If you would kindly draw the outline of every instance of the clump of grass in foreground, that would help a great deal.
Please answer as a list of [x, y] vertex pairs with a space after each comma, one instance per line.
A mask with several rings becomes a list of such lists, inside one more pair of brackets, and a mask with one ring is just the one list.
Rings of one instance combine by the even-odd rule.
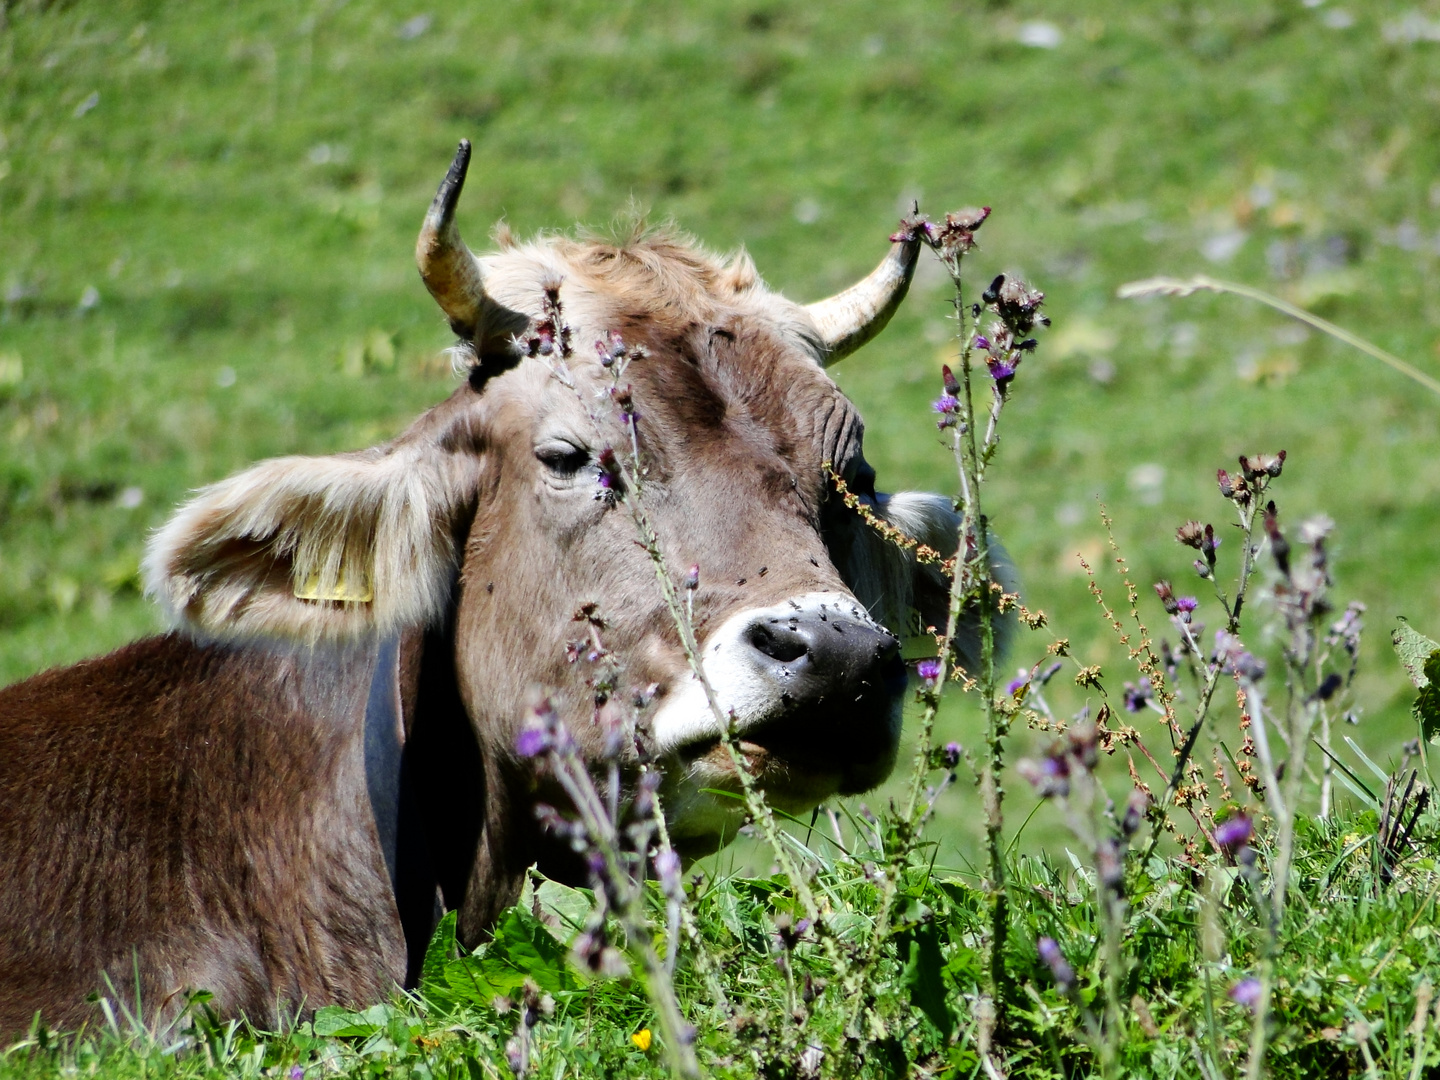
[[[463, 955], [447, 918], [431, 944], [417, 993], [358, 1013], [329, 1006], [289, 1032], [265, 1035], [216, 1018], [199, 994], [179, 1022], [155, 1031], [111, 987], [95, 1030], [58, 1038], [39, 1025], [2, 1058], [11, 1073], [466, 1076], [650, 1075], [666, 1071], [740, 1077], [1059, 1076], [1419, 1076], [1440, 1061], [1431, 971], [1440, 970], [1440, 938], [1432, 932], [1440, 850], [1422, 738], [1395, 775], [1332, 744], [1336, 726], [1357, 717], [1351, 695], [1363, 609], [1333, 610], [1324, 520], [1286, 531], [1270, 492], [1285, 455], [1250, 455], [1216, 477], [1236, 530], [1190, 520], [1175, 533], [1214, 600], [1182, 596], [1168, 580], [1155, 587], [1177, 643], [1152, 638], [1125, 560], [1115, 553], [1127, 594], [1117, 612], [1094, 581], [1099, 608], [1139, 669], [1112, 710], [1102, 670], [1076, 662], [1061, 638], [1002, 690], [996, 664], [1000, 616], [1013, 606], [1034, 630], [1046, 623], [995, 582], [981, 492], [1020, 361], [1033, 350], [1041, 293], [1002, 277], [968, 303], [960, 265], [988, 211], [901, 224], [936, 249], [956, 283], [957, 371], [945, 368], [937, 410], [957, 466], [960, 524], [946, 627], [936, 629], [937, 657], [918, 665], [922, 731], [902, 806], [827, 809], [822, 827], [786, 829], [754, 784], [742, 783], [748, 810], [780, 870], [765, 878], [682, 876], [665, 839], [654, 783], [623, 797], [618, 761], [636, 718], [615, 729], [615, 754], [582, 768], [557, 720], [541, 705], [518, 750], [559, 772], [573, 806], [544, 813], [589, 859], [594, 889], [573, 889], [535, 875], [488, 945]], [[1005, 739], [1017, 719], [1055, 741], [1017, 770], [1062, 809], [1080, 850], [1065, 863], [1016, 851], [1001, 817]], [[702, 683], [685, 579], [672, 582], [646, 516], [639, 440], [602, 454], [601, 497], [626, 503]], [[929, 808], [963, 767], [972, 774], [984, 802], [987, 862], [980, 874], [936, 867]], [[931, 745], [934, 708], [952, 682], [979, 696], [986, 732], [978, 751]], [[1440, 679], [1440, 645], [1407, 630], [1403, 650], [1422, 697], [1416, 708], [1424, 737], [1440, 726], [1431, 679]], [[1268, 665], [1241, 639], [1257, 616], [1277, 632], [1279, 666]], [[1085, 700], [1070, 716], [1057, 709], [1065, 659]], [[1112, 800], [1103, 756], [1128, 764], [1128, 797]], [[1329, 785], [1338, 779], [1365, 808], [1334, 813]], [[978, 628], [978, 658], [963, 655], [960, 629]], [[558, 286], [550, 297], [552, 329], [565, 342]], [[587, 613], [596, 655], [603, 655], [603, 617]], [[1212, 643], [1198, 619], [1212, 606], [1221, 613]], [[640, 419], [614, 394], [632, 435]], [[623, 348], [608, 351], [618, 387]], [[551, 370], [565, 383], [565, 348]]]

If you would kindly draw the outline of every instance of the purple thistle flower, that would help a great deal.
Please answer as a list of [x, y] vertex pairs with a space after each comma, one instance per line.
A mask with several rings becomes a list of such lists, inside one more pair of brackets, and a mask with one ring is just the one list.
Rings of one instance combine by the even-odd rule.
[[288, 1080], [303, 1080], [304, 1074], [304, 1068], [297, 1064], [291, 1067], [288, 1074]]
[[916, 672], [920, 679], [930, 688], [936, 686], [943, 675], [943, 665], [940, 659], [936, 658], [922, 659], [917, 665]]
[[943, 749], [943, 760], [947, 768], [955, 768], [961, 760], [963, 750], [961, 746], [958, 742], [948, 742]]
[[982, 335], [976, 335], [973, 341], [974, 347], [983, 350], [987, 350], [991, 347], [991, 343], [989, 339]]
[[1021, 758], [1016, 764], [1016, 771], [1033, 786], [1038, 796], [1042, 798], [1048, 798], [1056, 796], [1064, 797], [1069, 794], [1068, 766], [1064, 759], [1053, 754], [1040, 759]]
[[931, 406], [935, 412], [942, 415], [949, 415], [958, 411], [959, 407], [958, 399], [954, 396], [948, 393], [935, 400]]
[[1140, 713], [1153, 695], [1153, 689], [1149, 678], [1142, 678], [1138, 685], [1125, 684], [1123, 699], [1125, 708], [1132, 713]]
[[1012, 379], [1016, 372], [1016, 366], [1012, 363], [1001, 361], [993, 361], [988, 364], [989, 373], [996, 382], [1002, 385]]
[[1037, 951], [1041, 959], [1049, 969], [1057, 985], [1063, 992], [1068, 991], [1075, 981], [1075, 973], [1073, 967], [1066, 961], [1056, 941], [1048, 936], [1043, 936], [1037, 940]]
[[690, 565], [683, 582], [684, 588], [691, 591], [698, 589], [700, 578], [700, 569], [698, 563]]
[[1006, 693], [1013, 696], [1030, 683], [1030, 678], [1029, 673], [1022, 673], [1009, 682], [1006, 687]]
[[1251, 977], [1241, 980], [1233, 985], [1228, 992], [1228, 996], [1234, 1001], [1253, 1011], [1260, 1003], [1262, 988], [1258, 979]]
[[516, 751], [521, 757], [532, 758], [547, 752], [552, 748], [553, 743], [549, 733], [541, 727], [529, 727], [522, 731], [516, 739]]
[[1188, 614], [1194, 611], [1198, 606], [1198, 600], [1194, 597], [1179, 597], [1176, 601], [1176, 607], [1179, 612]]
[[1244, 812], [1237, 812], [1216, 827], [1213, 834], [1215, 842], [1222, 848], [1232, 853], [1249, 842], [1253, 834], [1253, 822]]

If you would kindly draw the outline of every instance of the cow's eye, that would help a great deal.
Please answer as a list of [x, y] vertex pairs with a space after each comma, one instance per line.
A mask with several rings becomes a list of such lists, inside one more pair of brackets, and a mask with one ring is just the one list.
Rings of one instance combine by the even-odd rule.
[[850, 491], [864, 498], [873, 498], [875, 494], [876, 472], [863, 458], [858, 455], [846, 463], [843, 476]]
[[534, 456], [554, 474], [561, 477], [570, 477], [589, 464], [591, 456], [588, 450], [563, 441], [555, 441], [542, 444], [536, 448]]

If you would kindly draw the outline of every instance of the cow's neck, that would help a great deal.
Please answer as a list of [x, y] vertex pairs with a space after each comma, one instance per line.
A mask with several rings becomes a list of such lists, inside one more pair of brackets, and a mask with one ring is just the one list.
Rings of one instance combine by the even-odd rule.
[[[383, 646], [371, 697], [375, 730], [389, 732], [395, 730], [385, 712], [390, 702], [399, 701], [403, 743], [396, 814], [395, 889], [409, 949], [412, 982], [438, 914], [436, 890], [443, 908], [457, 910], [459, 938], [472, 946], [485, 939], [500, 913], [518, 898], [529, 866], [536, 865], [550, 877], [580, 885], [585, 879], [584, 865], [568, 846], [545, 834], [535, 818], [532, 777], [507, 766], [509, 755], [483, 751], [476, 725], [461, 700], [456, 676], [453, 619], [441, 628], [406, 634], [388, 654]], [[367, 711], [367, 762], [373, 724]], [[371, 803], [386, 806], [383, 790]], [[418, 836], [406, 823], [419, 822]]]

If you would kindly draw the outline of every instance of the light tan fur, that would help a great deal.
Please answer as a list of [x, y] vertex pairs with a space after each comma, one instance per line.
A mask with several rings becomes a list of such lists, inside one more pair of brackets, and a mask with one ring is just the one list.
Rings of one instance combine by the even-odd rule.
[[[227, 637], [277, 636], [308, 641], [343, 638], [431, 623], [445, 610], [455, 571], [454, 515], [474, 489], [465, 464], [427, 441], [417, 441], [332, 457], [290, 457], [271, 460], [202, 490], [152, 538], [143, 567], [146, 588], [169, 612], [205, 634]], [[372, 602], [308, 601], [295, 597], [296, 584], [317, 575], [320, 595], [331, 593], [342, 574], [348, 583], [366, 582], [374, 592]]]

